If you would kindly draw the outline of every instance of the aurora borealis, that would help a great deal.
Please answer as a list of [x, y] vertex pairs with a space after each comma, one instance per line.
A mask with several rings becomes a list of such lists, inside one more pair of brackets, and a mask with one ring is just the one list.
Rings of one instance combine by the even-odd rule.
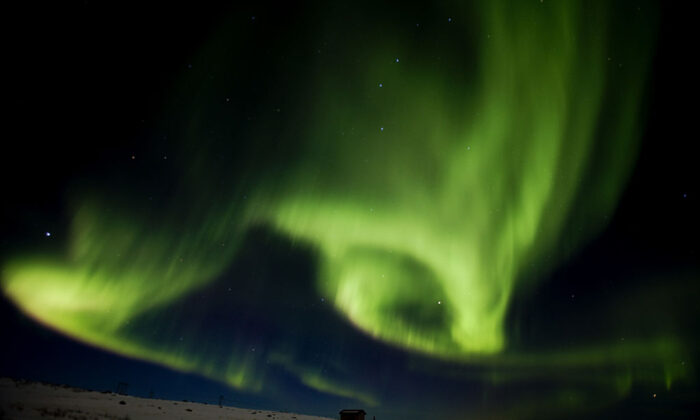
[[[688, 415], [697, 401], [698, 285], [696, 199], [682, 127], [668, 123], [669, 73], [659, 57], [670, 56], [668, 12], [655, 2], [536, 1], [421, 4], [327, 4], [235, 6], [170, 10], [172, 22], [160, 21], [156, 9], [137, 19], [127, 8], [114, 12], [87, 3], [74, 18], [91, 37], [66, 31], [81, 70], [59, 86], [69, 107], [95, 119], [72, 123], [70, 110], [57, 108], [59, 146], [47, 140], [42, 162], [53, 162], [10, 190], [15, 202], [6, 212], [1, 261], [5, 314], [13, 314], [12, 332], [47, 328], [85, 347], [87, 364], [103, 352], [213, 381], [246, 401], [330, 416], [349, 406], [364, 406], [380, 419], [547, 418], [638, 413]], [[0, 367], [9, 373], [42, 376], [16, 360], [30, 341], [15, 343]], [[12, 150], [18, 161], [5, 175], [24, 173], [34, 147], [19, 142]], [[663, 185], [663, 203], [646, 198], [657, 177], [676, 185]], [[37, 183], [47, 195], [39, 200], [25, 198]], [[133, 23], [135, 33], [119, 32], [123, 21]], [[42, 358], [62, 357], [47, 347]], [[656, 151], [666, 141], [671, 152]], [[103, 97], [99, 86], [112, 86]]]

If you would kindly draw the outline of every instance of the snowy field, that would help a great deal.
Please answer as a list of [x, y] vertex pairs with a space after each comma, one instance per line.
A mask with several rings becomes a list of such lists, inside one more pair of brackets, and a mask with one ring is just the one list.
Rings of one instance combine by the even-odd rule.
[[109, 392], [97, 392], [68, 387], [31, 382], [17, 381], [7, 378], [0, 378], [0, 419], [38, 419], [57, 418], [79, 420], [197, 419], [258, 420], [332, 420], [328, 418], [289, 413], [239, 408], [188, 402], [141, 398], [116, 394]]

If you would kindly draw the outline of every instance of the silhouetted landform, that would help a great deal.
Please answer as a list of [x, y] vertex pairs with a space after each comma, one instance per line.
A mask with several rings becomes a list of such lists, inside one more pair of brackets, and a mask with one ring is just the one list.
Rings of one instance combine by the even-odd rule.
[[365, 420], [366, 411], [359, 409], [345, 409], [340, 411], [340, 420]]
[[0, 378], [0, 419], [12, 420], [17, 419], [27, 420], [59, 418], [77, 420], [89, 420], [194, 419], [261, 420], [333, 420], [328, 418], [291, 413], [239, 408], [199, 403], [142, 398], [119, 394], [109, 391], [100, 392], [60, 385], [4, 378]]

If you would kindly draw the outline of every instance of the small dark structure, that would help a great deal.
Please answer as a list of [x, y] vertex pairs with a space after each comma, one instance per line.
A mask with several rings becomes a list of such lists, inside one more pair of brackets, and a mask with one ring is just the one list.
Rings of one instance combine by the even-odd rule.
[[340, 420], [365, 420], [366, 411], [359, 409], [345, 409], [340, 411]]
[[116, 393], [122, 395], [128, 395], [128, 390], [129, 384], [124, 382], [118, 382], [117, 386]]

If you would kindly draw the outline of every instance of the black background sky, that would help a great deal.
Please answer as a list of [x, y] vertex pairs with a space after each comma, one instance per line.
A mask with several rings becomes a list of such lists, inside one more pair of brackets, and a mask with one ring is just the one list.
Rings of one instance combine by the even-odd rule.
[[[2, 178], [3, 182], [1, 249], [4, 256], [23, 246], [34, 246], [46, 230], [60, 236], [66, 219], [65, 194], [76, 173], [85, 178], [148, 148], [168, 149], [169, 136], [161, 128], [164, 111], [183, 106], [174, 89], [199, 51], [228, 15], [256, 16], [260, 53], [248, 59], [264, 81], [266, 46], [304, 26], [298, 22], [315, 20], [318, 5], [264, 2], [229, 5], [199, 2], [185, 5], [171, 3], [77, 2], [5, 4], [3, 14], [4, 121]], [[700, 232], [698, 197], [697, 112], [698, 86], [696, 16], [678, 2], [660, 4], [660, 29], [646, 96], [647, 108], [639, 157], [610, 226], [571, 261], [552, 275], [526, 305], [514, 303], [508, 322], [518, 323], [516, 340], [524, 347], [557, 346], [555, 340], [586, 341], [587, 322], [576, 317], [579, 312], [589, 313], [604, 296], [624, 296], [634, 278], [647, 277], [663, 283], [663, 276], [686, 276], [681, 291], [689, 300], [700, 296], [698, 280], [698, 240]], [[83, 345], [33, 323], [4, 298], [0, 302], [0, 375], [75, 385], [93, 389], [114, 389], [118, 381], [128, 382], [132, 394], [146, 396], [152, 390], [157, 397], [215, 402], [222, 393], [229, 404], [332, 415], [343, 401], [325, 399], [301, 387], [295, 391], [307, 406], [239, 392], [214, 381], [125, 358]], [[698, 405], [698, 390], [691, 388], [669, 399], [661, 409], [648, 406], [636, 392], [606, 414], [656, 415], [670, 413], [688, 417]], [[700, 325], [696, 309], [679, 318], [677, 325], [697, 354]], [[363, 363], [402, 363], [402, 352], [379, 344]], [[367, 3], [352, 7], [390, 16], [400, 3]], [[253, 236], [248, 255], [279, 252], [267, 249]], [[451, 393], [448, 380], [430, 385], [434, 393]], [[308, 267], [303, 263], [290, 263], [301, 276]], [[295, 32], [299, 42], [312, 38], [312, 34]], [[357, 348], [371, 348], [359, 334]], [[654, 317], [654, 302], [649, 302], [649, 317]], [[286, 89], [280, 81], [269, 89]], [[386, 410], [384, 420], [397, 411]], [[255, 88], [246, 95], [256, 97]]]

